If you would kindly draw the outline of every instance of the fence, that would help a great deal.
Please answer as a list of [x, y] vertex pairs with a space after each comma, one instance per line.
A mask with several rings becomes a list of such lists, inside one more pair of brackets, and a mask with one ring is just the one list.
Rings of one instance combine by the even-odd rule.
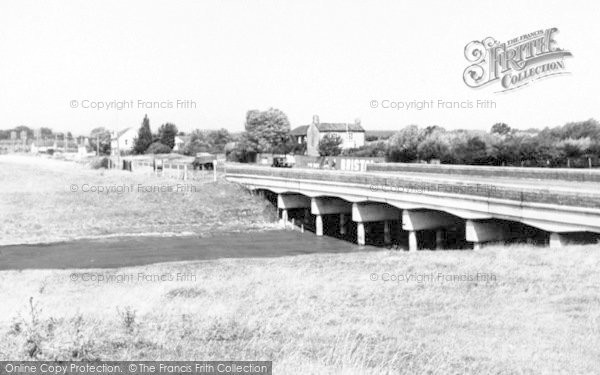
[[[298, 155], [294, 156], [296, 168], [327, 169], [332, 169], [346, 171], [363, 172], [367, 170], [367, 165], [369, 164], [385, 162], [385, 158], [379, 157], [362, 157], [340, 156], [332, 156], [324, 157]], [[257, 163], [261, 165], [272, 165], [273, 155], [267, 154], [257, 154]]]
[[225, 163], [216, 159], [210, 168], [199, 167], [195, 168], [193, 163], [172, 161], [157, 159], [152, 161], [142, 160], [123, 160], [122, 169], [140, 173], [153, 174], [157, 176], [182, 180], [201, 181], [216, 181], [225, 174]]

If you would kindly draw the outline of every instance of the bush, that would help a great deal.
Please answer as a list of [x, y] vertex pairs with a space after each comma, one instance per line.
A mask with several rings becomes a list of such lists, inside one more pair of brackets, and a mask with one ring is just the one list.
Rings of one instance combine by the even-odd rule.
[[148, 148], [145, 153], [146, 154], [167, 154], [171, 152], [171, 148], [169, 146], [165, 145], [160, 142], [153, 142]]
[[110, 158], [106, 157], [101, 157], [103, 158], [96, 158], [91, 162], [90, 167], [93, 169], [98, 169], [102, 168], [107, 169], [111, 166], [111, 162]]
[[341, 152], [341, 146], [343, 142], [342, 138], [338, 135], [334, 133], [327, 133], [319, 142], [318, 147], [318, 151], [320, 156], [338, 156]]
[[352, 149], [343, 150], [341, 154], [345, 156], [364, 157], [385, 157], [386, 155], [387, 146], [385, 142], [381, 141], [379, 142], [374, 142], [363, 146], [358, 148]]

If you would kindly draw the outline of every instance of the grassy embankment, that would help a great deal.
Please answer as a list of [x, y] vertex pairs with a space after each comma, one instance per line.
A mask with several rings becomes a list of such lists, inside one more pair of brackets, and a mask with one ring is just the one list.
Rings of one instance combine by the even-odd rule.
[[[553, 374], [558, 373], [591, 374], [600, 367], [600, 287], [597, 274], [600, 264], [598, 246], [564, 248], [560, 251], [538, 248], [488, 248], [483, 251], [425, 251], [414, 253], [387, 251], [369, 251], [347, 254], [325, 254], [267, 259], [236, 259], [163, 264], [123, 269], [97, 270], [33, 270], [0, 272], [0, 359], [200, 359], [204, 360], [251, 359], [273, 360], [277, 374], [314, 373], [373, 374], [377, 373], [488, 374]], [[384, 272], [395, 274], [435, 274], [434, 282], [381, 282]], [[133, 275], [130, 281], [71, 281], [70, 274], [83, 272], [111, 277]], [[488, 281], [438, 282], [438, 272], [445, 275], [488, 274]], [[169, 274], [189, 275], [185, 281], [137, 281], [139, 272], [146, 275]], [[378, 281], [370, 281], [372, 272], [378, 275]]]
[[[241, 188], [221, 180], [216, 184], [211, 181], [212, 174], [208, 173], [205, 181], [183, 181], [115, 170], [93, 170], [79, 164], [42, 158], [4, 155], [0, 157], [0, 245], [67, 240], [76, 238], [113, 235], [148, 234], [206, 234], [218, 232], [252, 230], [273, 227], [276, 220], [273, 209], [267, 204], [248, 194]], [[98, 186], [109, 188], [133, 188], [132, 192], [124, 189], [121, 195], [115, 191], [107, 193], [83, 192], [92, 188]], [[174, 191], [156, 192], [144, 191], [156, 187], [171, 186]], [[142, 191], [138, 191], [138, 185], [142, 185]], [[175, 191], [180, 183], [180, 192]]]

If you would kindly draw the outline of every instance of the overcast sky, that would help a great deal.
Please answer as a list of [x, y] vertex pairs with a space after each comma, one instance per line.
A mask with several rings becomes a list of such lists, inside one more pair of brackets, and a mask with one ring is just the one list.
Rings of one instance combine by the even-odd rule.
[[[122, 128], [139, 125], [146, 112], [154, 130], [163, 122], [173, 122], [183, 131], [224, 127], [231, 131], [242, 131], [246, 110], [276, 107], [286, 112], [293, 126], [308, 124], [316, 113], [323, 122], [350, 122], [359, 117], [366, 129], [396, 130], [409, 124], [429, 125], [436, 124], [451, 128], [487, 129], [499, 120], [520, 128], [554, 126], [591, 117], [600, 119], [600, 56], [598, 38], [600, 31], [600, 7], [596, 1], [463, 1], [459, 2], [442, 1], [167, 1], [0, 1], [0, 128], [46, 126], [83, 135], [95, 127]], [[464, 56], [465, 44], [491, 36], [503, 42], [535, 30], [558, 27], [557, 45], [574, 53], [565, 63], [571, 74], [544, 79], [513, 92], [495, 93], [499, 86], [476, 89], [468, 88], [461, 77], [468, 64]], [[450, 101], [495, 100], [497, 109], [401, 110], [371, 108], [371, 101], [440, 100]], [[138, 102], [192, 100], [197, 108], [138, 109]], [[83, 103], [134, 100], [133, 107], [119, 111], [82, 108]]]

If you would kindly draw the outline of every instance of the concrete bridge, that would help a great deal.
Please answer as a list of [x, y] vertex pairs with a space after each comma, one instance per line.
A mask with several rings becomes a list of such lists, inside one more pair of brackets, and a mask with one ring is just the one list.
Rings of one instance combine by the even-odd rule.
[[241, 184], [249, 189], [276, 194], [277, 204], [282, 220], [287, 223], [290, 210], [304, 210], [305, 219], [314, 220], [315, 235], [324, 235], [324, 218], [335, 216], [336, 231], [342, 235], [348, 232], [349, 224], [354, 223], [357, 243], [364, 246], [370, 225], [383, 225], [383, 243], [392, 243], [392, 233], [400, 231], [406, 237], [409, 251], [423, 247], [423, 242], [433, 243], [435, 248], [445, 248], [450, 230], [458, 233], [477, 250], [487, 243], [541, 236], [551, 247], [559, 247], [578, 238], [592, 238], [600, 232], [600, 171], [567, 171], [563, 174], [556, 170], [532, 169], [519, 168], [515, 171], [505, 170], [495, 178], [494, 167], [467, 167], [446, 169], [438, 165], [434, 171], [382, 164], [374, 165], [377, 170], [359, 173], [325, 170], [272, 168], [230, 163], [226, 168], [226, 180]]

